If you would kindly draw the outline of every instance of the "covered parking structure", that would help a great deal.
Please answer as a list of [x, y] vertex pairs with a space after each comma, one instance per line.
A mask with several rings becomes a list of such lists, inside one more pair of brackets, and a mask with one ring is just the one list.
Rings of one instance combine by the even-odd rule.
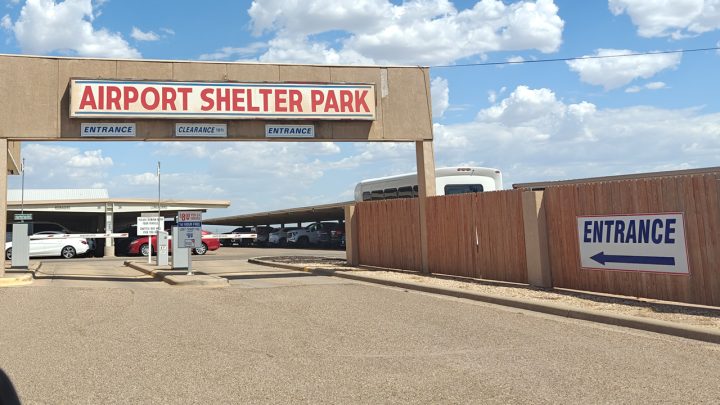
[[[158, 205], [158, 200], [134, 198], [110, 198], [108, 191], [104, 189], [30, 189], [23, 192], [19, 190], [8, 190], [8, 204], [6, 220], [8, 224], [14, 223], [14, 214], [22, 212], [33, 215], [32, 222], [51, 222], [59, 224], [71, 231], [83, 233], [110, 233], [122, 231], [137, 222], [137, 218], [143, 213], [157, 213], [159, 209], [162, 216], [166, 218], [176, 218], [178, 211], [188, 210], [205, 211], [212, 208], [228, 208], [231, 202], [223, 200], [160, 200]], [[112, 238], [99, 238], [96, 255], [114, 256], [114, 242]]]
[[207, 219], [202, 223], [210, 225], [237, 226], [270, 226], [274, 225], [283, 226], [290, 224], [300, 227], [302, 223], [312, 222], [335, 221], [342, 223], [345, 218], [345, 207], [353, 205], [353, 201], [287, 209], [231, 216]]

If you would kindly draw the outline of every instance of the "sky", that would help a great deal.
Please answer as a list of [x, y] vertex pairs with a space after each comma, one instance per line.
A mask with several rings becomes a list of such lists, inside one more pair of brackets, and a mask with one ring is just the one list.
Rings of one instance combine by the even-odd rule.
[[[565, 61], [495, 65], [482, 64], [720, 47], [720, 0], [579, 0], [463, 1], [435, 0], [261, 0], [251, 1], [129, 0], [0, 0], [0, 53], [118, 58], [380, 65], [430, 65], [436, 166], [485, 166], [502, 170], [505, 188], [521, 182], [567, 179], [653, 171], [720, 166], [720, 54], [717, 50]], [[214, 199], [231, 201], [230, 209], [209, 211], [206, 218], [352, 200], [354, 186], [359, 180], [415, 171], [415, 151], [412, 143], [112, 142], [23, 143], [26, 188], [108, 188], [111, 197], [157, 198], [156, 162], [161, 162], [163, 199]], [[10, 176], [9, 188], [20, 188], [20, 176]]]

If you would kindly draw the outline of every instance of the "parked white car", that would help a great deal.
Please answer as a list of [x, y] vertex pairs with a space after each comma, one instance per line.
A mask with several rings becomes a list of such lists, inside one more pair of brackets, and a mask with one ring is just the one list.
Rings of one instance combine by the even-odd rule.
[[[62, 232], [50, 231], [36, 233], [30, 236], [29, 247], [29, 257], [55, 257], [59, 256], [68, 259], [87, 253], [90, 248], [86, 239], [84, 238], [69, 236]], [[5, 247], [5, 256], [7, 260], [12, 260], [12, 242], [6, 242]]]
[[291, 231], [299, 229], [300, 228], [292, 227], [293, 228], [287, 227], [289, 228], [283, 228], [269, 234], [268, 241], [269, 245], [281, 246], [285, 246], [287, 243], [288, 233]]

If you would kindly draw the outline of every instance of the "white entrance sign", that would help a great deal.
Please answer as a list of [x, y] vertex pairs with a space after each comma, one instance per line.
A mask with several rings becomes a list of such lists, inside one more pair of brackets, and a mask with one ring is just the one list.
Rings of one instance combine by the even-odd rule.
[[175, 137], [227, 137], [227, 124], [200, 124], [180, 123], [176, 123]]
[[577, 216], [577, 224], [581, 261], [581, 267], [586, 269], [631, 271], [682, 274], [689, 274], [683, 213], [661, 213], [659, 214], [636, 214], [605, 216]]
[[177, 241], [179, 247], [198, 248], [202, 246], [202, 233], [201, 229], [202, 223], [202, 211], [179, 211], [177, 223], [179, 241]]
[[98, 123], [81, 123], [81, 137], [119, 137], [123, 136], [132, 137], [136, 136], [136, 126], [134, 123], [126, 124]]
[[159, 224], [164, 224], [164, 217], [137, 217], [137, 236], [146, 236], [157, 235]]
[[266, 125], [266, 138], [314, 138], [315, 136], [314, 125]]
[[326, 84], [282, 83], [176, 82], [150, 81], [126, 81], [83, 79], [73, 79], [70, 85], [70, 118], [94, 117], [103, 118], [145, 118], [254, 119], [301, 119], [374, 120], [376, 115], [375, 86], [371, 84], [330, 83]]

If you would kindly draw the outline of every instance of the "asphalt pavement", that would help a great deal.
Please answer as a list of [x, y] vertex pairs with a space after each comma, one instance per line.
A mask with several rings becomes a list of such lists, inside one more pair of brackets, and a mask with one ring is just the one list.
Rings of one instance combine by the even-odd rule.
[[246, 249], [220, 249], [221, 254], [199, 257], [196, 266], [230, 280], [229, 288], [174, 287], [122, 266], [122, 260], [46, 261], [32, 286], [0, 288], [0, 366], [10, 375], [24, 403], [563, 403], [720, 403], [720, 345], [590, 323], [464, 300], [248, 264], [242, 255], [263, 255]]

